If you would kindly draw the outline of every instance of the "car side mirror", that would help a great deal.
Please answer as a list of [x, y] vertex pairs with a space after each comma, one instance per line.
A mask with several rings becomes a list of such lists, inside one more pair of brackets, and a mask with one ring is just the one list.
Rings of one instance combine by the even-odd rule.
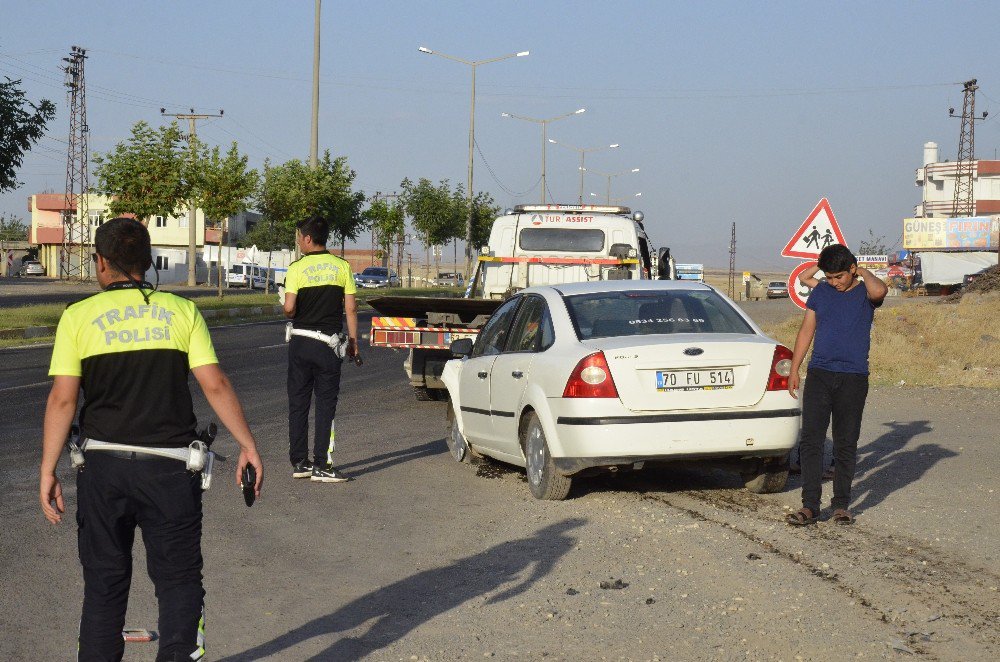
[[657, 271], [659, 280], [671, 280], [670, 260], [671, 260], [669, 247], [661, 247], [658, 251]]
[[467, 357], [471, 355], [473, 347], [473, 340], [470, 338], [461, 338], [451, 343], [450, 350], [452, 356], [456, 358]]

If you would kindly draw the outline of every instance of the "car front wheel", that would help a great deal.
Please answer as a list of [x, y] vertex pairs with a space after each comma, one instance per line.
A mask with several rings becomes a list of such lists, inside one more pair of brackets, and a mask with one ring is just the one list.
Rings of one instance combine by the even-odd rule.
[[549, 450], [541, 424], [536, 414], [531, 412], [525, 431], [523, 440], [526, 463], [527, 479], [531, 493], [536, 498], [542, 500], [562, 500], [566, 498], [571, 488], [572, 479], [557, 472]]

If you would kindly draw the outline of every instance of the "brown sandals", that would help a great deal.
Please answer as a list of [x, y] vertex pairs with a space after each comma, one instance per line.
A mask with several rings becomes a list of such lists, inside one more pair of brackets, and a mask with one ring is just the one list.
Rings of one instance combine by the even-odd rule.
[[836, 524], [841, 525], [850, 525], [854, 523], [855, 519], [851, 513], [844, 509], [836, 509], [830, 519]]
[[805, 526], [811, 524], [815, 524], [818, 518], [818, 513], [814, 513], [811, 509], [804, 507], [799, 510], [786, 516], [786, 522], [792, 526]]

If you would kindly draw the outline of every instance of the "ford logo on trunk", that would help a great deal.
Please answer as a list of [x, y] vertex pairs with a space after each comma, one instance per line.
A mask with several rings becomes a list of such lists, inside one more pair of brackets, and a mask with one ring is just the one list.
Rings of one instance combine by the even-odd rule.
[[686, 355], [691, 356], [697, 356], [703, 354], [704, 350], [698, 347], [689, 347], [691, 348], [687, 348], [682, 352]]

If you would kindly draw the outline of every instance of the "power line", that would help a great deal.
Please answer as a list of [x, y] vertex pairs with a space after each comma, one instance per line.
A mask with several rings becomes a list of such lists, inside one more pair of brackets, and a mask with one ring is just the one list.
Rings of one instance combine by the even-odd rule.
[[524, 196], [533, 191], [538, 186], [541, 181], [541, 175], [531, 187], [523, 192], [516, 192], [512, 191], [499, 180], [482, 151], [476, 140], [475, 146], [483, 162], [495, 183], [508, 195], [515, 198]]

